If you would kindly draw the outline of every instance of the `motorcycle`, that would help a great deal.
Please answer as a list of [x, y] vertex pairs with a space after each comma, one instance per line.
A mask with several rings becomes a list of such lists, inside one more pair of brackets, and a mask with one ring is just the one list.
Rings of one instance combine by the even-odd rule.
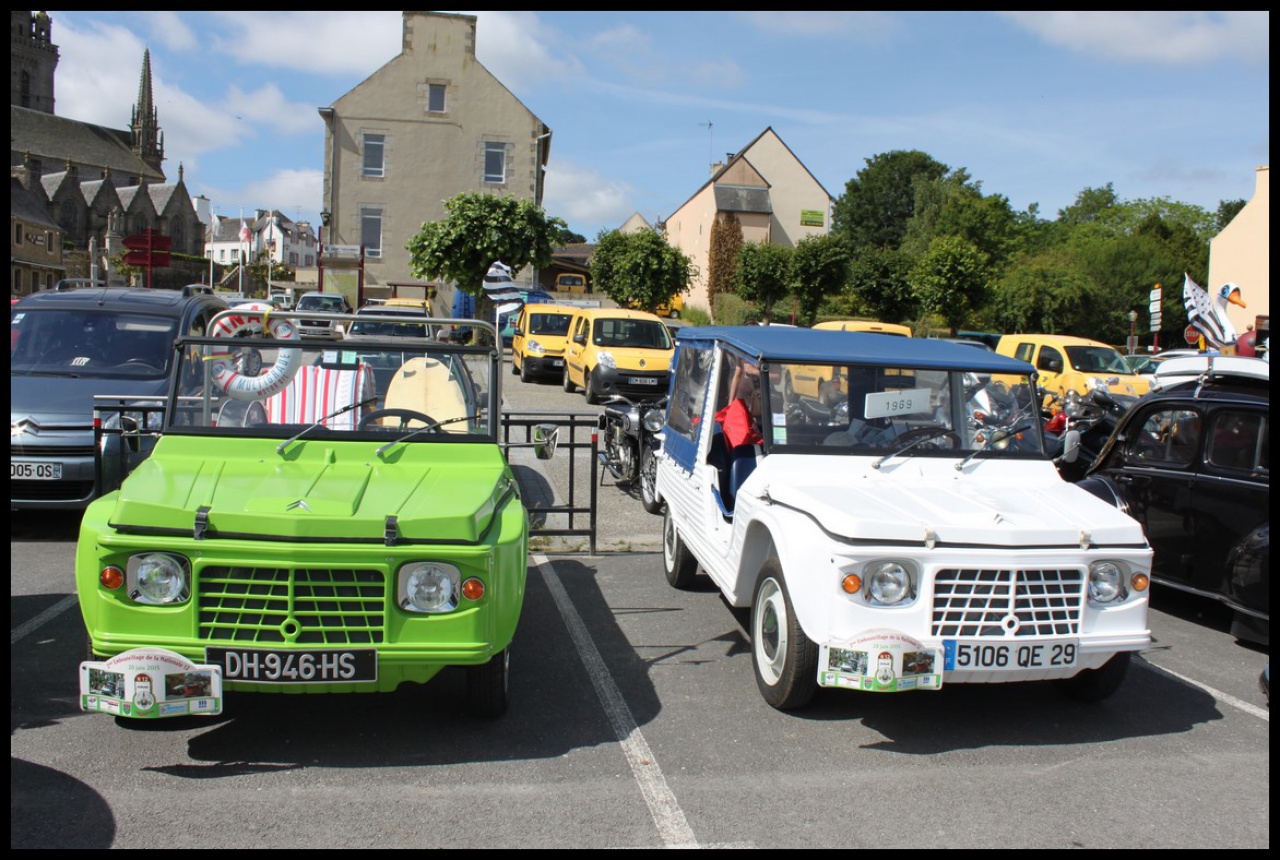
[[1066, 395], [1048, 394], [1051, 413], [1044, 426], [1046, 442], [1052, 451], [1053, 444], [1061, 445], [1068, 432], [1073, 430], [1078, 433], [1079, 447], [1077, 455], [1069, 460], [1056, 457], [1055, 461], [1063, 478], [1072, 482], [1081, 480], [1114, 431], [1120, 419], [1136, 401], [1136, 397], [1112, 393], [1105, 384], [1095, 384], [1083, 397], [1074, 391], [1068, 391]]
[[656, 434], [660, 431], [665, 420], [666, 396], [654, 401], [635, 402], [620, 394], [615, 394], [603, 403], [604, 410], [599, 419], [599, 428], [603, 436], [603, 448], [597, 455], [601, 464], [616, 480], [628, 484], [638, 483], [643, 507], [650, 514], [660, 513], [663, 507], [656, 490], [657, 451], [660, 441]]

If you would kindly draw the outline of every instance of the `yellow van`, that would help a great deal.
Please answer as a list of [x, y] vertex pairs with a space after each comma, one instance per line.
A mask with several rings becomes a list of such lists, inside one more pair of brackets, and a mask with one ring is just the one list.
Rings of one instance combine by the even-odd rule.
[[[662, 304], [657, 307], [654, 312], [658, 316], [673, 319], [680, 319], [684, 308], [683, 294], [678, 293], [672, 297], [668, 303]], [[637, 310], [641, 310], [639, 305], [633, 303], [630, 307]]]
[[1039, 375], [1037, 383], [1049, 392], [1064, 396], [1068, 390], [1083, 395], [1087, 393], [1091, 385], [1104, 381], [1112, 393], [1141, 397], [1150, 391], [1150, 383], [1144, 376], [1133, 373], [1119, 352], [1113, 347], [1097, 341], [1066, 335], [1030, 334], [1010, 334], [1002, 336], [995, 352], [1028, 362], [1035, 367]]
[[908, 337], [912, 337], [912, 331], [910, 327], [905, 325], [864, 320], [838, 320], [819, 323], [813, 326], [814, 329], [847, 331], [868, 332]]
[[511, 350], [512, 372], [518, 374], [522, 382], [531, 382], [537, 376], [563, 375], [565, 350], [574, 308], [564, 305], [535, 303], [523, 306], [514, 324]]
[[660, 317], [646, 312], [619, 308], [576, 308], [571, 322], [563, 375], [563, 389], [569, 393], [581, 386], [588, 404], [598, 404], [602, 398], [614, 394], [621, 394], [633, 400], [657, 399], [667, 393], [671, 358], [674, 352], [674, 343], [666, 325]]

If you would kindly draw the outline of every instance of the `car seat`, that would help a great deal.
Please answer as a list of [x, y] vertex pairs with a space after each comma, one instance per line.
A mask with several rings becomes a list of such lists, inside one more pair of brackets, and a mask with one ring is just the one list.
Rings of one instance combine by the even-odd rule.
[[321, 365], [310, 365], [301, 367], [286, 388], [264, 401], [268, 422], [275, 424], [310, 424], [345, 407], [365, 404], [323, 421], [324, 426], [335, 429], [353, 430], [359, 427], [360, 419], [365, 408], [372, 406], [377, 394], [372, 368], [367, 364], [362, 363], [351, 367], [338, 368]]

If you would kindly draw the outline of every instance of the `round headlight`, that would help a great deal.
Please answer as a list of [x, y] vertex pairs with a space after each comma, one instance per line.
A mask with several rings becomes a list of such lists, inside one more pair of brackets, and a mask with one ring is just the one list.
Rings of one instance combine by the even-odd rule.
[[655, 433], [661, 430], [664, 424], [664, 414], [661, 409], [651, 408], [646, 411], [643, 418], [643, 422], [645, 429], [651, 433]]
[[1107, 561], [1101, 561], [1090, 564], [1088, 589], [1090, 600], [1101, 603], [1108, 603], [1124, 598], [1125, 594], [1124, 583], [1124, 574], [1118, 563]]
[[189, 596], [189, 563], [184, 557], [163, 553], [147, 553], [131, 557], [128, 564], [129, 595], [132, 599], [140, 603], [157, 604], [168, 604], [186, 601]]
[[894, 605], [912, 597], [912, 586], [910, 572], [899, 562], [881, 562], [867, 567], [864, 578], [868, 584], [869, 594], [874, 601], [886, 605]]
[[399, 605], [406, 611], [429, 613], [450, 612], [458, 606], [460, 574], [457, 568], [446, 564], [430, 562], [421, 562], [407, 565], [401, 569], [399, 577]]

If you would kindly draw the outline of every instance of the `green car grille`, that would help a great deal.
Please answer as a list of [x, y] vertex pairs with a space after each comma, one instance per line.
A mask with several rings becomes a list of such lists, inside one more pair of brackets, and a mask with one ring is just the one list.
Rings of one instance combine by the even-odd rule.
[[210, 566], [201, 571], [197, 587], [201, 640], [218, 641], [323, 645], [379, 644], [384, 641], [386, 617], [386, 583], [384, 573], [372, 569], [322, 568], [254, 568]]

